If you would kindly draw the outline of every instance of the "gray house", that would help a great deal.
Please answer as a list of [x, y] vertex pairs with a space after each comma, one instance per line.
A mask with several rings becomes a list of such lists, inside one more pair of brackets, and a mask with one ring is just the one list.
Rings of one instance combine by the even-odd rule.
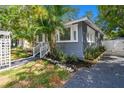
[[[63, 32], [65, 33], [60, 33], [60, 31], [58, 31], [56, 32], [56, 36], [57, 48], [61, 50], [66, 54], [70, 56], [73, 56], [71, 55], [78, 57], [79, 59], [83, 59], [84, 57], [84, 52], [87, 47], [93, 47], [100, 46], [102, 43], [101, 42], [103, 38], [103, 32], [87, 17], [85, 17], [77, 20], [71, 21], [65, 24], [65, 26], [67, 29], [67, 30]], [[41, 37], [40, 35], [37, 39], [37, 42], [46, 42], [45, 36], [43, 33]], [[38, 49], [38, 44], [36, 48], [36, 49], [33, 50], [38, 50], [37, 53], [36, 51], [36, 55], [40, 50], [39, 51]]]

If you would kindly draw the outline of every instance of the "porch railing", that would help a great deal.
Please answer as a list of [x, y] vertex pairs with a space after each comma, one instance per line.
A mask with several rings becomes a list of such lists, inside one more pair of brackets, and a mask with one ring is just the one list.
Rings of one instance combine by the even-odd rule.
[[44, 57], [49, 51], [49, 47], [48, 43], [44, 42], [41, 42], [37, 44], [33, 49], [33, 54], [34, 58], [38, 53], [40, 54], [40, 58]]
[[49, 47], [48, 43], [41, 43], [40, 52], [40, 58], [44, 57], [49, 51]]

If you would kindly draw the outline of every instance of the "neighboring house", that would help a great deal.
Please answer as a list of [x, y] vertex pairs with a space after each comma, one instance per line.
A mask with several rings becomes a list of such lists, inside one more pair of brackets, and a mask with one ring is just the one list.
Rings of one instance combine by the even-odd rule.
[[[57, 48], [61, 50], [66, 54], [70, 56], [72, 56], [72, 55], [77, 57], [81, 59], [85, 58], [84, 57], [84, 53], [86, 48], [89, 47], [93, 47], [100, 46], [102, 43], [103, 35], [104, 35], [102, 31], [87, 17], [85, 17], [80, 19], [72, 21], [71, 21], [65, 24], [65, 26], [67, 29], [67, 30], [63, 32], [65, 33], [60, 33], [59, 30], [56, 34], [56, 36]], [[45, 42], [47, 41], [44, 34], [40, 35], [37, 39], [37, 42]]]

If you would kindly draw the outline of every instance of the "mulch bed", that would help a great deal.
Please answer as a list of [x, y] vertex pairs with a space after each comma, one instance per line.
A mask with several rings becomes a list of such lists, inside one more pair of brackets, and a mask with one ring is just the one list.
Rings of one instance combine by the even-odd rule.
[[[61, 66], [65, 66], [63, 67], [71, 72], [74, 72], [78, 70], [83, 67], [89, 68], [94, 64], [86, 62], [85, 62], [81, 60], [78, 60], [78, 62], [70, 62], [62, 63], [59, 61], [52, 59], [48, 57], [45, 57], [44, 60], [46, 60], [50, 62], [52, 64], [59, 64], [60, 68]], [[71, 69], [72, 69], [72, 70], [71, 71]]]

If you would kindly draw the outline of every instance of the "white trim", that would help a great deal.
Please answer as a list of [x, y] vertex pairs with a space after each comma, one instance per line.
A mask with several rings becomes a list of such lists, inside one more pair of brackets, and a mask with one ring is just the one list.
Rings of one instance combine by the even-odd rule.
[[55, 41], [58, 43], [62, 43], [73, 42], [79, 42], [76, 40], [65, 40], [63, 41]]
[[11, 34], [11, 32], [7, 31], [0, 31], [0, 35], [7, 35], [7, 36]]
[[70, 31], [71, 29], [70, 34], [70, 39], [71, 41], [74, 40], [73, 35], [73, 26], [71, 26]]
[[56, 33], [56, 41], [59, 41], [60, 39], [60, 34], [58, 30]]
[[[57, 37], [58, 35], [58, 40], [55, 41], [58, 43], [71, 42], [78, 42], [78, 24], [74, 24], [74, 25], [67, 26], [67, 27], [71, 27], [70, 36], [70, 40], [60, 40], [60, 32], [58, 30], [57, 35], [58, 33]], [[74, 33], [72, 32], [76, 31], [76, 40], [74, 40]], [[73, 30], [74, 29], [76, 30]]]
[[11, 32], [4, 31], [0, 31], [1, 32], [0, 35], [2, 35], [2, 37], [0, 37], [0, 67], [7, 66], [9, 66], [10, 68], [11, 64], [11, 37], [10, 36]]
[[39, 35], [37, 35], [36, 42], [40, 43], [41, 42], [45, 42], [45, 34], [44, 33], [40, 34], [42, 35], [42, 41], [39, 41]]
[[77, 22], [88, 20], [88, 19], [89, 18], [86, 17], [76, 20], [71, 21], [65, 24], [66, 25], [72, 25], [70, 24], [79, 23]]
[[95, 41], [89, 40], [86, 42], [91, 43], [95, 43]]
[[42, 42], [45, 42], [45, 34], [43, 32], [42, 37]]

